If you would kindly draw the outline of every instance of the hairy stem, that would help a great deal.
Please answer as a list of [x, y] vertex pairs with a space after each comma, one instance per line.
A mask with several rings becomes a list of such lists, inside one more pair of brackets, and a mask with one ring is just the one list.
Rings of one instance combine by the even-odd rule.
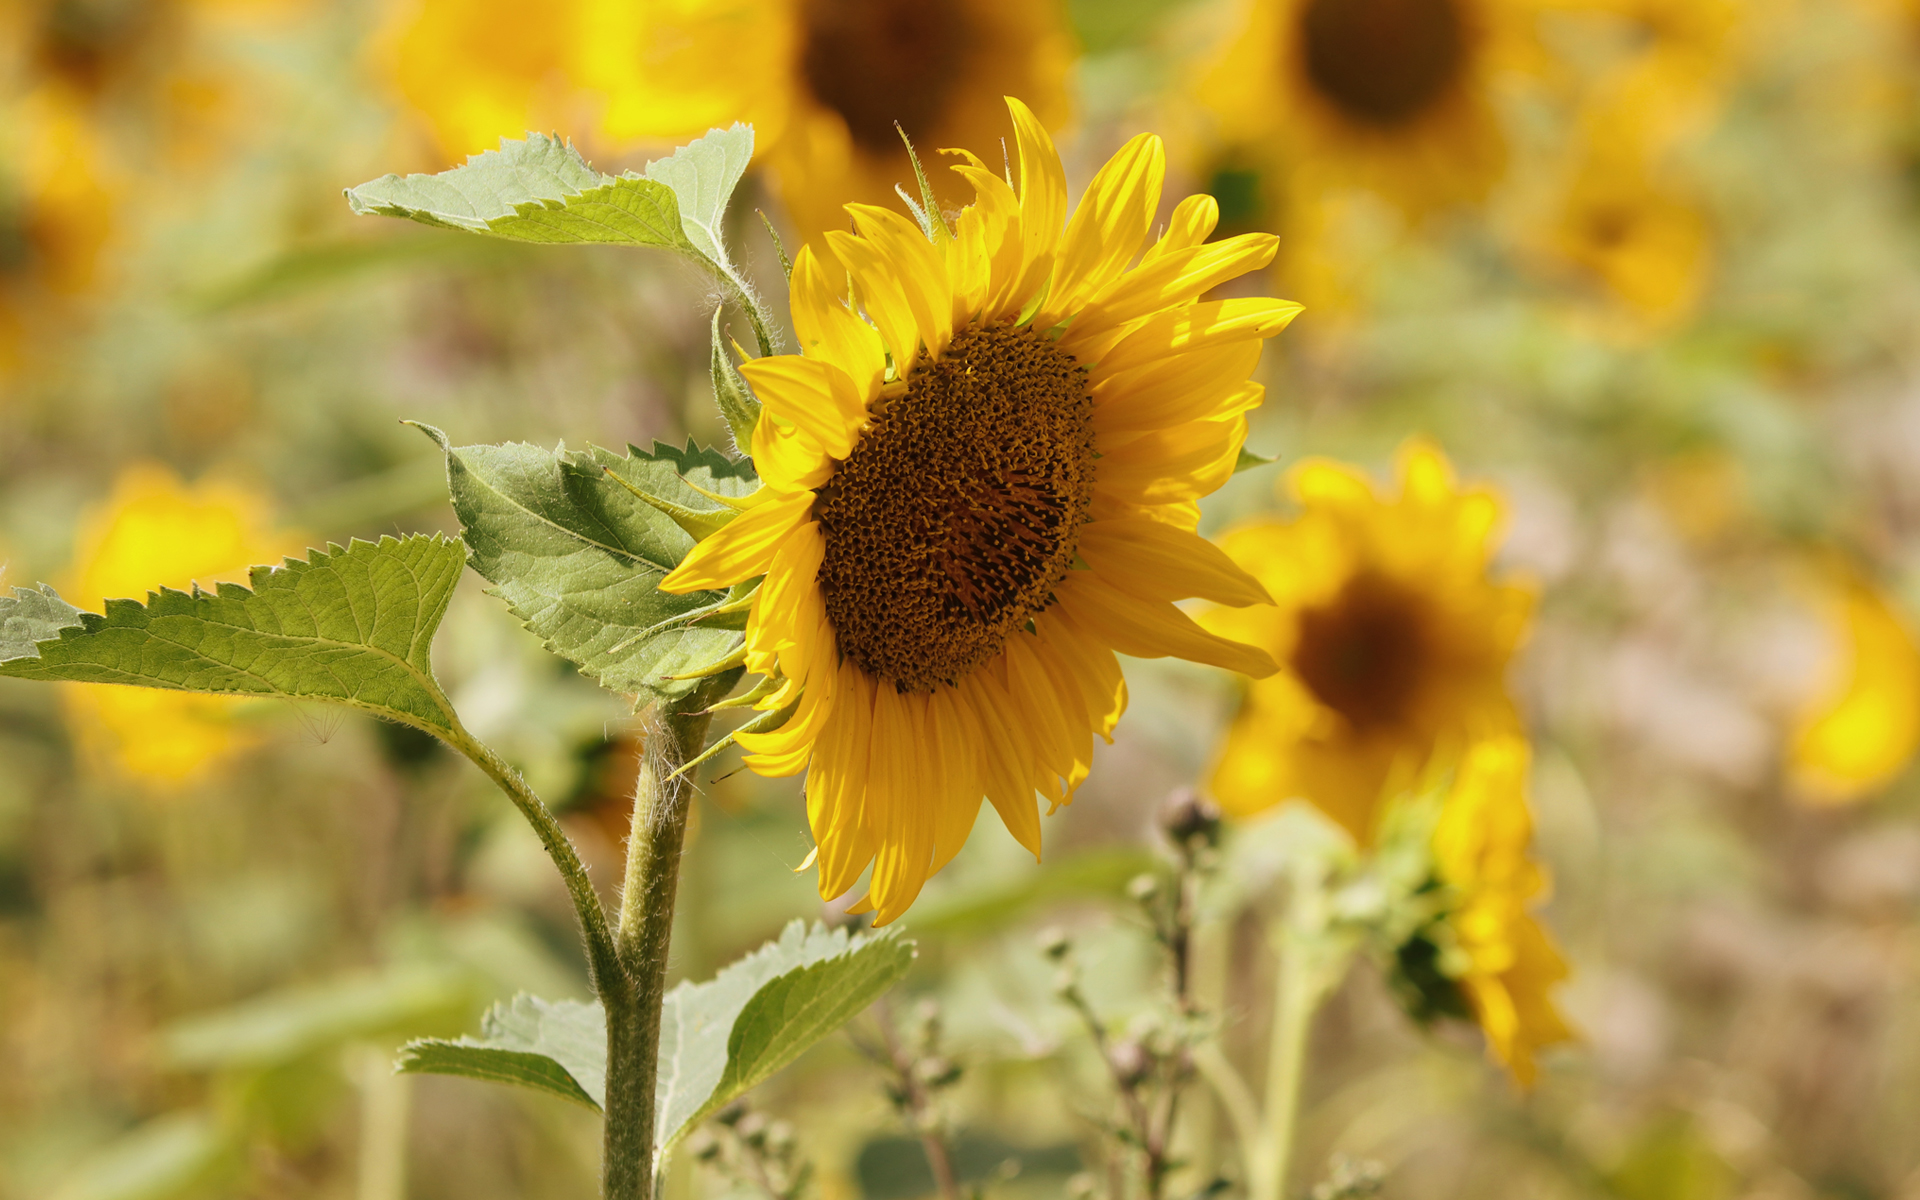
[[609, 920], [582, 860], [554, 814], [516, 771], [489, 748], [457, 724], [447, 740], [489, 776], [505, 792], [538, 835], [548, 855], [563, 877], [583, 932], [592, 983], [597, 995], [621, 983], [623, 977]]
[[626, 869], [614, 946], [619, 968], [619, 986], [600, 991], [607, 1016], [608, 1057], [603, 1145], [603, 1196], [608, 1200], [650, 1200], [655, 1191], [655, 1102], [661, 1017], [680, 864], [693, 788], [689, 775], [674, 773], [702, 749], [711, 719], [709, 704], [730, 689], [739, 672], [729, 671], [680, 701], [661, 705], [645, 733], [646, 745], [636, 787]]

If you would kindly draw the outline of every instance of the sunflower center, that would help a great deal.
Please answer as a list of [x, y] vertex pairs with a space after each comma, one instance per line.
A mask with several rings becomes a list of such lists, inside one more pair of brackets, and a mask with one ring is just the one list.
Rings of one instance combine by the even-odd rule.
[[1372, 573], [1355, 576], [1329, 604], [1301, 611], [1297, 644], [1291, 659], [1292, 670], [1321, 703], [1341, 714], [1356, 730], [1363, 733], [1400, 724], [1410, 714], [1430, 653], [1420, 597]]
[[1352, 119], [1368, 124], [1391, 128], [1414, 120], [1441, 98], [1464, 68], [1468, 52], [1467, 30], [1455, 0], [1310, 0], [1301, 12], [1300, 37], [1305, 72], [1314, 89]]
[[1006, 639], [1052, 602], [1052, 592], [1071, 565], [1093, 484], [1091, 405], [1084, 369], [1043, 335], [1000, 325], [964, 329], [937, 361], [922, 353], [903, 392], [877, 404], [871, 424], [819, 494], [813, 512], [825, 535], [825, 555], [818, 577], [841, 654], [904, 692], [929, 691], [938, 683], [954, 683], [998, 653]]
[[962, 78], [969, 31], [959, 0], [809, 0], [803, 7], [800, 66], [806, 85], [819, 102], [843, 116], [855, 145], [870, 153], [893, 153], [901, 149], [895, 121], [916, 137], [931, 135], [952, 91]]

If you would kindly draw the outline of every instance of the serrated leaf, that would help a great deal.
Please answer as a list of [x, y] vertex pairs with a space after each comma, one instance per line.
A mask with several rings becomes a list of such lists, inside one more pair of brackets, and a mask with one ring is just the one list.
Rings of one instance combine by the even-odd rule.
[[651, 246], [678, 250], [717, 270], [722, 266], [690, 241], [672, 185], [631, 173], [614, 178], [595, 171], [571, 145], [537, 133], [522, 141], [502, 139], [500, 149], [473, 156], [464, 165], [438, 174], [389, 175], [345, 191], [350, 206], [356, 214], [401, 217], [426, 224], [530, 242]]
[[687, 485], [688, 480], [717, 495], [741, 496], [758, 486], [750, 467], [714, 452], [661, 446], [620, 456], [596, 447], [578, 453], [523, 444], [453, 447], [439, 431], [422, 427], [446, 452], [451, 492], [474, 567], [521, 620], [552, 650], [612, 691], [676, 699], [701, 685], [699, 680], [668, 680], [731, 654], [742, 642], [740, 614], [693, 624], [689, 618], [725, 599], [720, 591], [678, 596], [657, 591], [658, 582], [690, 549], [694, 541], [674, 520], [632, 494], [626, 484], [694, 510], [716, 511], [715, 504]]
[[646, 164], [644, 177], [668, 186], [675, 195], [684, 233], [691, 243], [714, 263], [726, 269], [732, 265], [724, 245], [723, 218], [734, 192], [753, 156], [754, 136], [751, 126], [737, 123], [725, 130], [716, 129], [678, 149], [673, 155]]
[[844, 929], [808, 928], [797, 919], [775, 940], [725, 968], [711, 982], [684, 983], [669, 993], [662, 1011], [660, 1080], [657, 1091], [656, 1142], [662, 1155], [706, 1117], [768, 1077], [871, 1004], [904, 974], [913, 958], [913, 946], [892, 930], [853, 937]]
[[[656, 1103], [656, 1145], [662, 1158], [698, 1123], [774, 1073], [878, 999], [908, 970], [915, 949], [894, 930], [859, 936], [795, 920], [776, 939], [723, 969], [714, 979], [701, 983], [684, 982], [667, 994], [662, 1009]], [[482, 1038], [419, 1040], [403, 1048], [399, 1071], [450, 1074], [529, 1087], [596, 1108], [605, 1105], [605, 1014], [599, 1003], [550, 1002], [523, 995], [508, 1005], [496, 1005], [485, 1020]]]
[[604, 1106], [606, 1045], [605, 1013], [598, 1003], [543, 1000], [522, 993], [509, 1004], [496, 1004], [483, 1020], [483, 1038], [420, 1039], [403, 1046], [397, 1068], [400, 1072], [455, 1075], [529, 1087], [599, 1110]]
[[751, 455], [754, 430], [759, 420], [762, 406], [736, 368], [722, 328], [723, 306], [718, 306], [713, 314], [710, 368], [715, 400], [734, 437], [736, 447], [742, 455]]
[[459, 544], [436, 535], [363, 542], [311, 552], [308, 560], [251, 569], [248, 587], [222, 583], [216, 592], [163, 590], [146, 601], [108, 600], [104, 616], [72, 610], [77, 622], [57, 627], [53, 638], [26, 642], [64, 618], [65, 604], [47, 588], [0, 599], [0, 674], [32, 679], [125, 684], [189, 691], [344, 702], [444, 736], [457, 727], [449, 704], [431, 675], [430, 644], [460, 575], [464, 557]]
[[1232, 473], [1237, 474], [1250, 469], [1271, 464], [1280, 460], [1278, 456], [1269, 457], [1258, 455], [1249, 451], [1243, 446], [1239, 452]]

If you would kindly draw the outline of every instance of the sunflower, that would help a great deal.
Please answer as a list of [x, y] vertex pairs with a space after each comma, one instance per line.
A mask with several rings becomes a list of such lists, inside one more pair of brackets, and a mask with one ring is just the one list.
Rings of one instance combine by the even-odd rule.
[[[240, 486], [206, 480], [190, 488], [164, 468], [143, 464], [124, 470], [104, 508], [84, 516], [77, 539], [75, 567], [64, 594], [81, 607], [100, 609], [106, 599], [145, 596], [150, 589], [246, 581], [248, 567], [301, 550], [300, 540], [272, 528], [265, 498]], [[251, 743], [251, 737], [234, 719], [235, 699], [116, 685], [66, 684], [66, 709], [76, 740], [100, 761], [158, 791], [174, 790]]]
[[28, 325], [45, 312], [48, 299], [66, 303], [93, 290], [100, 277], [101, 260], [115, 222], [119, 198], [103, 149], [88, 117], [65, 88], [41, 88], [13, 103], [5, 111], [7, 131], [0, 137], [12, 169], [0, 182], [0, 365], [11, 363], [27, 342]]
[[1525, 796], [1529, 754], [1526, 741], [1518, 736], [1501, 736], [1474, 743], [1464, 756], [1431, 838], [1436, 876], [1455, 898], [1444, 920], [1452, 951], [1446, 964], [1487, 1039], [1489, 1052], [1507, 1067], [1523, 1086], [1534, 1082], [1536, 1049], [1574, 1037], [1552, 1001], [1551, 989], [1570, 974], [1561, 957], [1528, 908], [1547, 891], [1547, 872], [1527, 856], [1533, 827]]
[[[1262, 586], [1196, 533], [1197, 501], [1229, 478], [1262, 387], [1249, 381], [1263, 346], [1299, 309], [1269, 298], [1199, 302], [1203, 292], [1271, 261], [1276, 239], [1259, 233], [1207, 244], [1218, 210], [1204, 195], [1180, 203], [1160, 240], [1150, 241], [1165, 167], [1158, 137], [1136, 136], [1100, 170], [1069, 220], [1063, 167], [1041, 123], [1025, 105], [1010, 99], [1020, 170], [1018, 189], [964, 150], [955, 169], [976, 193], [949, 235], [877, 206], [847, 205], [855, 230], [825, 235], [844, 276], [807, 248], [794, 261], [790, 306], [803, 353], [752, 360], [741, 368], [765, 407], [751, 447], [763, 484], [731, 522], [697, 544], [661, 587], [679, 593], [763, 578], [749, 616], [745, 664], [779, 684], [758, 707], [793, 712], [778, 730], [739, 736], [762, 775], [806, 774], [822, 897], [845, 895], [872, 862], [868, 900], [883, 923], [897, 917], [966, 840], [985, 795], [1023, 846], [1040, 852], [1036, 790], [1057, 807], [1089, 773], [1094, 735], [1109, 736], [1127, 701], [1116, 654], [1180, 657], [1258, 676], [1275, 669], [1264, 651], [1206, 632], [1173, 603], [1193, 595], [1231, 606], [1266, 602]], [[865, 319], [833, 279], [849, 276]]]
[[1330, 187], [1356, 186], [1376, 191], [1411, 212], [1480, 196], [1503, 169], [1507, 150], [1491, 99], [1497, 80], [1530, 57], [1536, 0], [1249, 0], [1240, 33], [1201, 83], [1197, 97], [1211, 116], [1220, 145], [1287, 176], [1309, 196]]
[[1790, 744], [1789, 771], [1799, 792], [1820, 803], [1846, 803], [1876, 791], [1896, 778], [1920, 747], [1920, 649], [1911, 630], [1887, 596], [1856, 572], [1843, 572], [1824, 598], [1825, 618], [1839, 649], [1831, 681], [1798, 716]]
[[[674, 0], [638, 5], [622, 0], [580, 0], [586, 5], [579, 78], [607, 100], [601, 131], [617, 144], [685, 138], [740, 119], [754, 124], [763, 161], [775, 172], [786, 209], [803, 237], [815, 240], [826, 229], [846, 229], [844, 201], [892, 204], [896, 185], [912, 176], [897, 124], [919, 144], [963, 147], [998, 167], [1012, 130], [1000, 97], [1024, 96], [1050, 129], [1065, 120], [1074, 45], [1060, 0]], [[942, 179], [936, 184], [943, 203], [956, 207], [971, 197], [963, 182]]]
[[1409, 780], [1437, 750], [1518, 727], [1504, 679], [1510, 658], [1525, 633], [1534, 599], [1527, 588], [1488, 579], [1488, 567], [1504, 505], [1490, 488], [1460, 489], [1439, 449], [1415, 440], [1400, 450], [1398, 494], [1381, 498], [1363, 474], [1342, 464], [1312, 459], [1291, 470], [1283, 485], [1304, 510], [1294, 520], [1261, 520], [1227, 533], [1221, 547], [1274, 595], [1276, 607], [1240, 612], [1215, 610], [1202, 618], [1213, 632], [1260, 645], [1282, 666], [1278, 674], [1249, 685], [1212, 777], [1213, 792], [1228, 812], [1245, 816], [1297, 796], [1313, 803], [1364, 843], [1372, 840], [1383, 794]]

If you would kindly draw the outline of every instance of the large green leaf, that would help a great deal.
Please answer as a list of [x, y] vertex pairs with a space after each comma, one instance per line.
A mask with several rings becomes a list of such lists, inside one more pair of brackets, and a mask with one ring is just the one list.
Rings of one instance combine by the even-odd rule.
[[742, 641], [740, 614], [716, 614], [695, 624], [694, 617], [725, 599], [721, 592], [673, 596], [656, 588], [694, 543], [675, 520], [634, 494], [633, 488], [695, 512], [721, 513], [725, 510], [688, 483], [720, 496], [742, 496], [758, 486], [750, 467], [712, 451], [666, 447], [620, 456], [599, 448], [577, 452], [523, 444], [453, 447], [439, 431], [422, 426], [446, 452], [450, 490], [471, 554], [471, 565], [548, 648], [615, 692], [674, 698], [688, 694], [699, 681], [667, 679], [726, 658]]
[[[772, 942], [722, 970], [712, 981], [680, 984], [666, 996], [662, 1011], [656, 1118], [657, 1147], [663, 1156], [702, 1120], [780, 1069], [875, 1001], [907, 971], [914, 949], [893, 930], [861, 936], [794, 921]], [[597, 1004], [548, 1002], [521, 995], [509, 1006], [496, 1006], [485, 1021], [483, 1039], [419, 1040], [406, 1046], [398, 1069], [409, 1072], [451, 1074], [521, 1085], [598, 1108], [605, 1102], [605, 1029], [603, 1009]]]
[[772, 942], [726, 968], [711, 982], [681, 985], [668, 995], [662, 1014], [660, 1084], [658, 1090], [657, 1137], [663, 1153], [711, 1114], [797, 1058], [801, 1053], [871, 1005], [907, 972], [915, 950], [893, 930], [853, 937], [844, 928], [832, 930], [795, 920]]
[[502, 138], [501, 149], [472, 156], [465, 165], [434, 175], [389, 175], [345, 191], [351, 209], [358, 214], [401, 217], [427, 224], [523, 241], [559, 244], [612, 244], [670, 248], [704, 260], [708, 257], [688, 239], [672, 186], [631, 173], [616, 178], [596, 172], [571, 145], [538, 133], [521, 142]]
[[376, 972], [357, 972], [326, 981], [292, 987], [259, 996], [228, 1009], [198, 1015], [169, 1026], [158, 1039], [161, 1056], [170, 1066], [187, 1069], [271, 1067], [353, 1039], [393, 1032], [419, 1032], [424, 1029], [455, 1027], [473, 1001], [474, 980], [466, 972], [417, 965], [396, 967]]
[[509, 1004], [496, 1004], [483, 1020], [483, 1038], [421, 1039], [405, 1045], [396, 1068], [402, 1072], [454, 1075], [525, 1086], [600, 1110], [604, 1104], [606, 1033], [604, 1011], [597, 1003], [546, 1001], [522, 993]]
[[0, 674], [32, 679], [128, 684], [176, 690], [326, 700], [350, 704], [444, 736], [456, 727], [451, 708], [431, 675], [430, 645], [462, 569], [460, 545], [436, 535], [363, 542], [311, 552], [309, 560], [251, 569], [250, 588], [220, 583], [217, 592], [163, 590], [146, 601], [108, 600], [104, 616], [73, 610], [46, 588], [0, 598]]

